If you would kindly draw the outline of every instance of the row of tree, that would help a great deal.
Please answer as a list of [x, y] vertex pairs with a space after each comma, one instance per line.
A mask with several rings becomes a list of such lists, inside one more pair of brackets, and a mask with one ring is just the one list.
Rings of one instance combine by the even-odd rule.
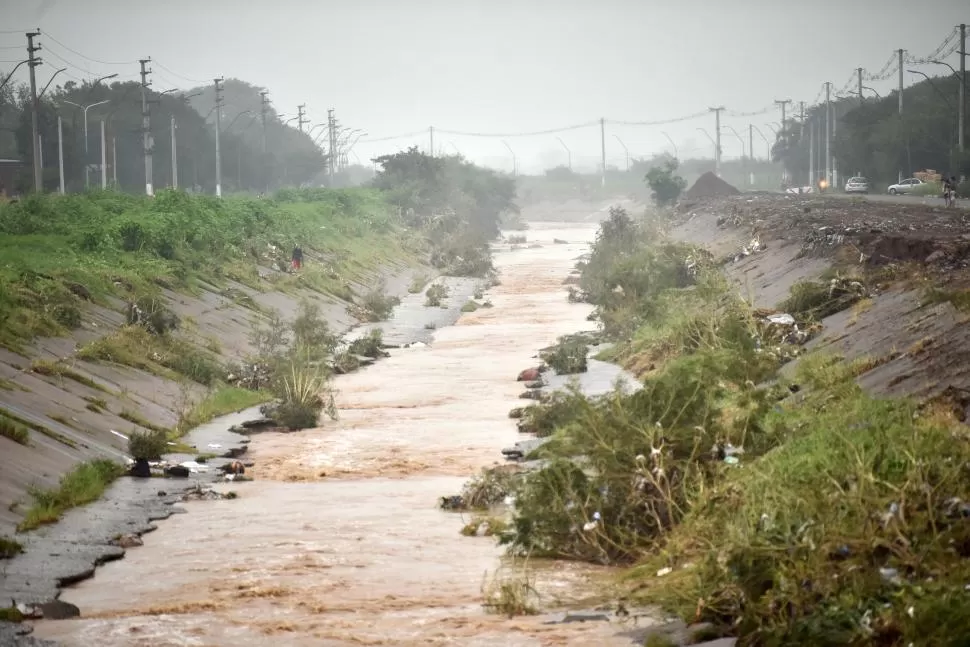
[[[132, 81], [110, 83], [66, 83], [48, 90], [40, 99], [38, 116], [44, 189], [53, 192], [60, 186], [58, 115], [61, 119], [65, 184], [68, 191], [82, 190], [87, 182], [100, 187], [102, 150], [101, 123], [105, 125], [105, 150], [107, 181], [123, 191], [143, 192], [146, 178], [145, 170], [140, 83]], [[320, 181], [327, 166], [327, 157], [308, 135], [283, 124], [271, 105], [267, 111], [264, 152], [260, 89], [242, 81], [226, 80], [221, 139], [223, 188], [227, 191], [262, 191]], [[172, 126], [174, 122], [178, 187], [214, 192], [216, 176], [214, 98], [212, 87], [191, 89], [181, 93], [148, 91], [153, 162], [153, 185], [160, 188], [173, 185]], [[27, 85], [8, 85], [0, 90], [0, 159], [16, 159], [23, 163], [14, 185], [6, 189], [22, 193], [33, 189], [30, 94]], [[78, 107], [101, 103], [88, 109], [88, 134], [85, 142], [83, 110]]]
[[[832, 153], [841, 178], [862, 174], [878, 184], [895, 183], [900, 173], [907, 177], [918, 171], [931, 169], [951, 175], [970, 175], [970, 153], [959, 153], [957, 102], [960, 82], [956, 76], [949, 75], [945, 77], [934, 77], [905, 88], [903, 95], [903, 114], [898, 113], [898, 91], [884, 97], [837, 97], [831, 104], [833, 123]], [[807, 113], [805, 123], [793, 119], [786, 124], [773, 148], [773, 158], [784, 164], [798, 184], [810, 178], [811, 143], [814, 139], [815, 167], [811, 176], [819, 180], [825, 168], [825, 104], [811, 108]]]

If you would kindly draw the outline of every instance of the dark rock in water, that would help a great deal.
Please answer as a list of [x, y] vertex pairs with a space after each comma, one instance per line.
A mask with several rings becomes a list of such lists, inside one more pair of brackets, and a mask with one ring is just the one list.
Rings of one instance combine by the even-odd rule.
[[167, 496], [167, 492], [163, 490], [159, 490], [157, 493], [158, 496], [162, 497]]
[[141, 458], [137, 459], [129, 470], [129, 475], [133, 477], [142, 478], [147, 478], [151, 477], [151, 471], [149, 461], [146, 459]]
[[540, 379], [540, 368], [536, 367], [523, 370], [518, 376], [517, 381], [534, 381]]
[[224, 465], [220, 468], [224, 473], [228, 474], [232, 474], [241, 475], [245, 473], [245, 466], [242, 462], [238, 461], [233, 461]]
[[519, 419], [523, 417], [524, 413], [524, 407], [516, 407], [509, 411], [508, 417], [512, 419]]
[[244, 429], [254, 429], [278, 426], [278, 423], [274, 420], [267, 418], [261, 418], [263, 419], [251, 420], [242, 422], [240, 426]]
[[555, 238], [554, 238], [553, 241], [554, 244], [566, 244], [569, 242], [561, 239]]
[[112, 542], [112, 543], [123, 548], [128, 548], [142, 546], [144, 543], [142, 539], [138, 535], [129, 533], [121, 535]]
[[546, 396], [543, 392], [538, 389], [530, 389], [519, 395], [520, 399], [530, 399], [540, 401], [544, 400]]
[[189, 477], [190, 473], [189, 468], [179, 465], [166, 468], [165, 473], [166, 476], [178, 478], [185, 478]]
[[555, 624], [563, 624], [577, 622], [599, 621], [608, 622], [610, 619], [608, 615], [603, 613], [589, 612], [571, 612], [566, 614], [564, 618]]
[[57, 620], [73, 618], [80, 616], [80, 611], [78, 607], [72, 604], [59, 600], [54, 600], [49, 602], [39, 605], [39, 609], [42, 611], [44, 619], [53, 620]]
[[465, 507], [463, 497], [459, 495], [455, 495], [453, 496], [445, 496], [440, 498], [440, 508], [444, 510], [463, 510]]
[[545, 382], [540, 379], [535, 381], [525, 383], [526, 388], [531, 389], [537, 389], [542, 388], [546, 386]]

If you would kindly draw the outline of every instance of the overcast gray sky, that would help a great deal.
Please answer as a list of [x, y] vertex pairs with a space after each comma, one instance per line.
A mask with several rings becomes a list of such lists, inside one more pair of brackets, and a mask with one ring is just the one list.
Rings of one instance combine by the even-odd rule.
[[[345, 125], [366, 130], [373, 139], [420, 131], [421, 135], [380, 142], [359, 142], [356, 151], [362, 159], [412, 145], [428, 146], [428, 126], [436, 127], [435, 149], [458, 150], [475, 161], [511, 171], [511, 156], [503, 140], [514, 150], [521, 170], [532, 171], [566, 163], [566, 152], [553, 134], [524, 137], [473, 137], [445, 132], [524, 133], [606, 120], [649, 121], [673, 119], [721, 105], [738, 113], [758, 112], [779, 98], [812, 103], [826, 80], [840, 90], [859, 66], [876, 74], [899, 47], [919, 58], [931, 54], [959, 22], [970, 22], [970, 1], [941, 0], [916, 3], [893, 0], [792, 2], [788, 0], [556, 0], [287, 0], [242, 2], [235, 0], [0, 0], [0, 70], [19, 59], [24, 30], [39, 26], [46, 63], [38, 71], [42, 84], [64, 59], [77, 79], [113, 73], [137, 79], [137, 58], [152, 57], [154, 88], [189, 87], [218, 76], [235, 77], [267, 88], [278, 111], [292, 114], [304, 102], [312, 122], [324, 121], [331, 106]], [[661, 126], [606, 125], [607, 163], [623, 166], [625, 154], [619, 137], [634, 157], [671, 149], [664, 132], [674, 140], [682, 157], [711, 154], [712, 145], [698, 127], [714, 133], [713, 115]], [[596, 167], [600, 152], [599, 123], [557, 134], [571, 151], [574, 167]], [[742, 147], [729, 125], [747, 141], [749, 122], [770, 137], [769, 122], [781, 120], [778, 109], [764, 115], [724, 117], [722, 148], [726, 157], [738, 157]], [[897, 85], [896, 76], [868, 84], [884, 95]], [[755, 133], [754, 154], [765, 156], [765, 142]], [[929, 65], [918, 68], [931, 74], [943, 68]], [[919, 78], [906, 73], [907, 85]], [[958, 54], [946, 59], [956, 67]]]

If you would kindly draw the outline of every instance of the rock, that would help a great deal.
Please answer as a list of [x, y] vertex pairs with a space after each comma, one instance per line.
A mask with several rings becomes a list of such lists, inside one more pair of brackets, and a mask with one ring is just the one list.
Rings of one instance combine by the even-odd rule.
[[187, 478], [190, 474], [190, 470], [186, 467], [179, 465], [175, 465], [165, 469], [165, 475], [169, 477], [180, 478]]
[[563, 239], [554, 238], [553, 241], [554, 244], [568, 244], [568, 241], [562, 240]]
[[519, 419], [523, 417], [524, 413], [524, 407], [516, 407], [509, 411], [508, 417], [512, 419]]
[[151, 471], [149, 461], [146, 459], [140, 458], [135, 460], [134, 464], [131, 467], [128, 472], [130, 476], [140, 478], [147, 478], [151, 477]]
[[537, 389], [542, 388], [546, 385], [544, 381], [540, 379], [535, 381], [528, 382], [525, 384], [526, 388], [531, 389]]
[[228, 474], [241, 475], [245, 473], [245, 466], [242, 462], [238, 461], [233, 461], [224, 465], [220, 468], [224, 473]]
[[540, 375], [541, 371], [539, 367], [524, 369], [518, 376], [517, 381], [534, 381], [540, 379]]
[[540, 401], [544, 400], [546, 396], [543, 392], [538, 389], [530, 389], [520, 394], [519, 399], [530, 399]]
[[112, 543], [123, 548], [129, 548], [141, 546], [144, 544], [143, 540], [137, 535], [128, 533], [121, 535], [112, 542]]
[[561, 623], [583, 622], [594, 621], [604, 621], [608, 622], [610, 620], [609, 616], [603, 613], [587, 612], [571, 612], [566, 614]]
[[59, 620], [80, 617], [80, 611], [78, 607], [70, 603], [59, 600], [54, 600], [49, 602], [39, 605], [39, 609], [43, 614], [43, 618], [49, 620]]
[[945, 257], [945, 253], [940, 250], [936, 250], [926, 257], [925, 262], [927, 264], [935, 262]]

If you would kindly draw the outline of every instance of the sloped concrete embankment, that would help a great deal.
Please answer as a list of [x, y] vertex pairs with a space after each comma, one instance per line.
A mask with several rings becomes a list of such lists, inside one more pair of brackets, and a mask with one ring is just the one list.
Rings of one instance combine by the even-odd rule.
[[[125, 323], [124, 304], [119, 300], [106, 307], [84, 303], [82, 326], [69, 337], [40, 339], [19, 353], [0, 348], [0, 408], [32, 426], [27, 446], [0, 438], [4, 448], [0, 460], [0, 535], [11, 535], [22, 516], [30, 487], [48, 488], [56, 485], [60, 477], [78, 462], [99, 457], [124, 459], [126, 443], [111, 430], [127, 434], [147, 424], [171, 429], [190, 402], [205, 394], [204, 386], [181, 382], [118, 363], [84, 361], [75, 355], [80, 347], [115, 332]], [[348, 311], [349, 302], [311, 289], [260, 292], [235, 281], [226, 281], [221, 289], [211, 284], [192, 295], [163, 290], [165, 302], [181, 319], [184, 337], [222, 363], [237, 362], [252, 350], [250, 338], [254, 324], [271, 308], [290, 318], [304, 300], [317, 304], [332, 330], [341, 331], [357, 323]], [[429, 274], [429, 269], [400, 262], [367, 272], [347, 285], [360, 295], [383, 283], [389, 294], [403, 295], [416, 274]], [[62, 374], [47, 374], [37, 368], [37, 362], [55, 362], [69, 370]], [[260, 273], [277, 272], [261, 266]]]
[[807, 280], [828, 283], [835, 274], [850, 276], [884, 276], [866, 286], [870, 296], [864, 303], [822, 319], [823, 331], [807, 344], [807, 349], [839, 354], [849, 361], [865, 358], [872, 367], [860, 375], [857, 382], [872, 394], [894, 397], [910, 396], [925, 400], [947, 395], [964, 404], [970, 401], [970, 331], [966, 315], [948, 301], [927, 305], [927, 290], [930, 286], [965, 289], [970, 255], [970, 236], [961, 214], [932, 208], [852, 203], [836, 199], [785, 198], [751, 194], [693, 205], [672, 234], [678, 239], [705, 247], [725, 263], [724, 272], [756, 307], [773, 308], [779, 305], [797, 282]]

